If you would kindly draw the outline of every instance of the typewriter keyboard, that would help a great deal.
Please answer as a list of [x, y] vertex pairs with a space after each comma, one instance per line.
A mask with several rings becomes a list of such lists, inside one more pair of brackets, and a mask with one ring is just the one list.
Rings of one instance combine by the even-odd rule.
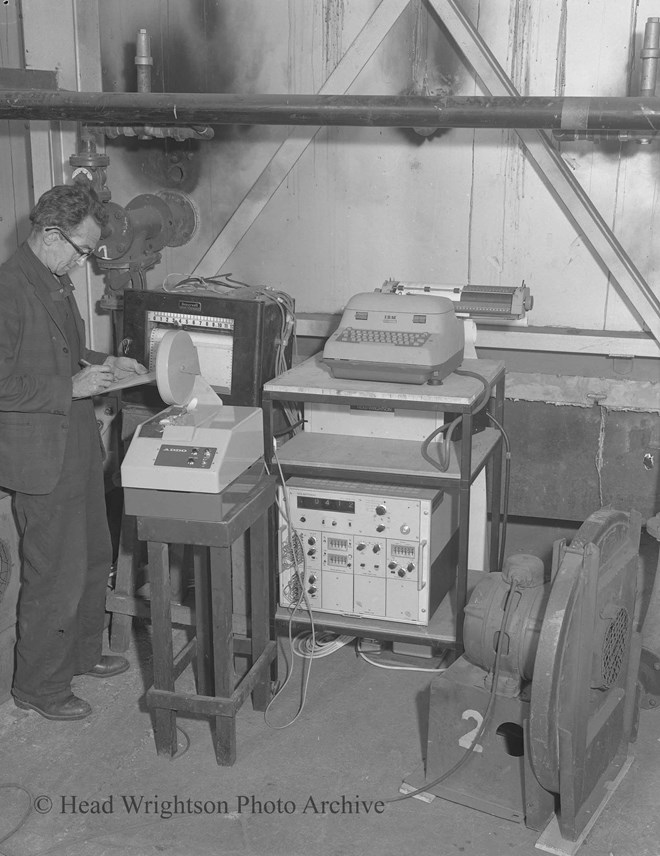
[[429, 332], [421, 332], [369, 329], [360, 329], [345, 327], [334, 341], [350, 343], [376, 343], [399, 346], [412, 347], [421, 347], [426, 343], [430, 336]]

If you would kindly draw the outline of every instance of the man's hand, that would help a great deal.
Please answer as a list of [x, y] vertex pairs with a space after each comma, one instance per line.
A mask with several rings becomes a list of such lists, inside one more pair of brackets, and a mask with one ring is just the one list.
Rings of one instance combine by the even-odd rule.
[[117, 357], [111, 355], [106, 358], [103, 365], [110, 367], [113, 373], [113, 378], [114, 382], [123, 380], [128, 377], [135, 374], [141, 375], [147, 373], [148, 369], [133, 358], [123, 357]]
[[72, 377], [73, 387], [72, 398], [75, 399], [85, 398], [102, 394], [106, 388], [112, 384], [114, 380], [112, 366], [105, 365], [91, 365], [84, 368]]

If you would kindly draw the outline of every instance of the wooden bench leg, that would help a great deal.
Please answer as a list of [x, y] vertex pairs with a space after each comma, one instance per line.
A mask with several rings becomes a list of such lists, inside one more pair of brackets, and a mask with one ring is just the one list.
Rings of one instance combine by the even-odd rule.
[[154, 711], [154, 733], [156, 749], [158, 755], [166, 755], [173, 758], [178, 749], [178, 738], [176, 724], [176, 712], [162, 708], [156, 708]]
[[[268, 549], [268, 528], [267, 519], [265, 515], [249, 529], [249, 550], [248, 565], [251, 569], [250, 595], [251, 599], [251, 618], [252, 666], [265, 649], [270, 639], [270, 599], [271, 569]], [[271, 697], [271, 669], [263, 669], [252, 693], [253, 710], [265, 711]]]
[[[209, 556], [212, 618], [213, 622], [212, 634], [214, 677], [214, 691], [217, 698], [231, 699], [235, 685], [233, 632], [232, 574], [231, 549], [227, 547], [212, 547], [209, 551]], [[236, 727], [235, 711], [232, 715], [215, 716], [212, 729], [214, 746], [217, 763], [223, 765], [232, 765], [236, 758]]]
[[124, 652], [128, 650], [131, 638], [133, 615], [113, 610], [113, 600], [115, 595], [120, 596], [135, 597], [136, 579], [136, 521], [135, 517], [123, 514], [120, 535], [114, 591], [109, 593], [107, 599], [107, 611], [111, 613], [111, 619], [109, 635], [110, 650], [117, 652]]
[[[174, 667], [171, 616], [171, 601], [168, 544], [148, 542], [148, 560], [150, 573], [153, 665], [153, 685], [155, 689], [174, 691]], [[176, 753], [178, 745], [176, 722], [176, 711], [156, 707], [154, 718], [154, 733], [157, 753], [172, 756]]]
[[213, 652], [212, 643], [212, 604], [209, 573], [209, 547], [195, 546], [193, 550], [193, 558], [195, 593], [195, 633], [197, 640], [197, 652], [194, 665], [197, 691], [200, 696], [214, 696], [214, 678], [212, 666], [212, 656]]
[[236, 722], [235, 715], [228, 716], [216, 716], [212, 725], [214, 747], [216, 759], [218, 765], [229, 766], [234, 765], [236, 758]]

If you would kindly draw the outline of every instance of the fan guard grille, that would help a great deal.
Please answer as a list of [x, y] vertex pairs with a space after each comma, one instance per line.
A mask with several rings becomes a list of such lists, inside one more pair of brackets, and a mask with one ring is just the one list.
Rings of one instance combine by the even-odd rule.
[[629, 620], [628, 611], [621, 607], [611, 621], [604, 635], [602, 653], [602, 679], [605, 687], [609, 688], [616, 683], [624, 663], [628, 636]]

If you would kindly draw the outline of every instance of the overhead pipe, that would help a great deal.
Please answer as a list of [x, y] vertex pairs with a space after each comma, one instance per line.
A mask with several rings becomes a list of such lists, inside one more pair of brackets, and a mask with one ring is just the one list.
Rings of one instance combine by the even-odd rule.
[[151, 47], [150, 38], [146, 29], [141, 28], [138, 31], [136, 42], [136, 54], [134, 60], [136, 66], [137, 84], [137, 91], [141, 93], [151, 92], [151, 74], [153, 63], [153, 59], [151, 55]]
[[[119, 136], [136, 137], [143, 140], [169, 138], [181, 141], [188, 139], [213, 139], [214, 133], [211, 128], [201, 126], [191, 127], [173, 126], [171, 121], [167, 125], [158, 127], [151, 125], [138, 124], [96, 125], [95, 129], [96, 133], [101, 134], [110, 139], [115, 139]], [[153, 58], [151, 54], [151, 40], [147, 30], [141, 27], [137, 32], [135, 61], [137, 84], [137, 92], [141, 94], [149, 94], [152, 90], [152, 74]]]
[[12, 119], [83, 122], [88, 125], [128, 124], [141, 125], [222, 125], [231, 124], [371, 126], [375, 127], [494, 128], [536, 129], [603, 132], [623, 130], [653, 132], [660, 130], [660, 98], [643, 97], [441, 96], [260, 95], [189, 93], [138, 93], [12, 90], [0, 91], [0, 119]]
[[657, 78], [658, 62], [660, 58], [660, 17], [647, 18], [642, 49], [640, 53], [641, 64], [640, 81], [640, 95], [644, 97], [653, 96], [655, 92]]
[[[643, 97], [654, 97], [657, 82], [658, 62], [660, 58], [660, 17], [647, 18], [642, 48], [640, 52], [640, 82], [638, 96]], [[633, 142], [645, 145], [653, 141], [654, 135], [647, 132], [631, 132], [620, 129], [616, 131], [611, 130], [600, 133], [591, 133], [584, 131], [553, 131], [553, 137], [559, 141], [566, 141], [587, 140], [597, 143], [614, 141], [623, 142]]]

